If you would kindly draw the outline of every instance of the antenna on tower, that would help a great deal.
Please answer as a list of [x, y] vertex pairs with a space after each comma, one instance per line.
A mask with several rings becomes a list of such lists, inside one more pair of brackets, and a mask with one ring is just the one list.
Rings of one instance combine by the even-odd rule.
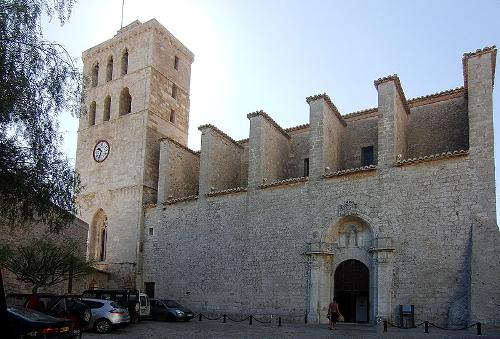
[[124, 28], [123, 27], [123, 18], [124, 2], [126, 0], [122, 0], [122, 5], [121, 20], [121, 25], [120, 29]]

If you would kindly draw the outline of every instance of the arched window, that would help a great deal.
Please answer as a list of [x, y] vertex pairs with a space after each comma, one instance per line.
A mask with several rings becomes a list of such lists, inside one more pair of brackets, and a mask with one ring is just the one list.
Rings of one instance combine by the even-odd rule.
[[105, 98], [104, 103], [103, 120], [104, 121], [109, 121], [110, 119], [111, 98], [109, 95]]
[[172, 98], [176, 99], [177, 97], [177, 87], [174, 83], [172, 86], [172, 95], [171, 93]]
[[128, 72], [128, 51], [129, 50], [125, 49], [122, 55], [121, 62], [121, 75], [126, 75]]
[[170, 114], [170, 121], [171, 123], [175, 123], [175, 112], [172, 108]]
[[132, 112], [131, 111], [132, 99], [128, 88], [124, 87], [126, 88], [123, 88], [120, 95], [119, 110], [119, 114], [121, 115], [125, 115]]
[[113, 72], [113, 56], [110, 56], [108, 59], [106, 73], [106, 82], [108, 82], [112, 80]]
[[93, 101], [90, 106], [89, 109], [89, 118], [88, 116], [89, 122], [89, 126], [91, 126], [95, 125], [96, 109], [96, 103], [97, 102]]
[[89, 257], [96, 260], [101, 262], [106, 260], [107, 246], [108, 229], [107, 228], [108, 224], [108, 220], [105, 212], [101, 209], [99, 209], [93, 218], [92, 225], [89, 238], [88, 249]]
[[98, 84], [99, 65], [97, 62], [93, 67], [92, 69], [91, 82], [92, 87], [96, 87]]

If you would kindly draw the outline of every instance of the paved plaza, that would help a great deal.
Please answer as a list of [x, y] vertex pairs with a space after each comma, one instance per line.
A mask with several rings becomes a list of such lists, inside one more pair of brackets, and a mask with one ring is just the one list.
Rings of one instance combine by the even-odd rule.
[[282, 326], [255, 323], [251, 326], [247, 322], [241, 323], [214, 321], [204, 321], [200, 322], [195, 319], [187, 323], [181, 323], [146, 321], [123, 328], [104, 335], [88, 332], [84, 333], [83, 338], [117, 339], [178, 338], [297, 338], [403, 338], [500, 338], [500, 329], [492, 330], [484, 327], [482, 336], [477, 336], [475, 328], [472, 328], [468, 331], [445, 331], [430, 327], [428, 334], [424, 333], [424, 328], [422, 327], [416, 329], [406, 330], [389, 327], [388, 333], [377, 333], [377, 327], [364, 325], [340, 324], [336, 331], [329, 331], [326, 325], [283, 324]]

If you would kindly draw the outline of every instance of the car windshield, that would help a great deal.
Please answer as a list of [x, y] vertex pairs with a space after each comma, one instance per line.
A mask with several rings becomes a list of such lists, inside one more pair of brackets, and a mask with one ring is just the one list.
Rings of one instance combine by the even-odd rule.
[[163, 300], [164, 304], [169, 308], [178, 308], [183, 307], [180, 304], [172, 300]]

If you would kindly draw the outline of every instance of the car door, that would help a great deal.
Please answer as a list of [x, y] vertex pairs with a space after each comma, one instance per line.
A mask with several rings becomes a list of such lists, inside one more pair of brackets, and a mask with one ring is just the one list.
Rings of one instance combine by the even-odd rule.
[[150, 305], [148, 295], [140, 293], [140, 316], [142, 317], [146, 317], [150, 315]]

